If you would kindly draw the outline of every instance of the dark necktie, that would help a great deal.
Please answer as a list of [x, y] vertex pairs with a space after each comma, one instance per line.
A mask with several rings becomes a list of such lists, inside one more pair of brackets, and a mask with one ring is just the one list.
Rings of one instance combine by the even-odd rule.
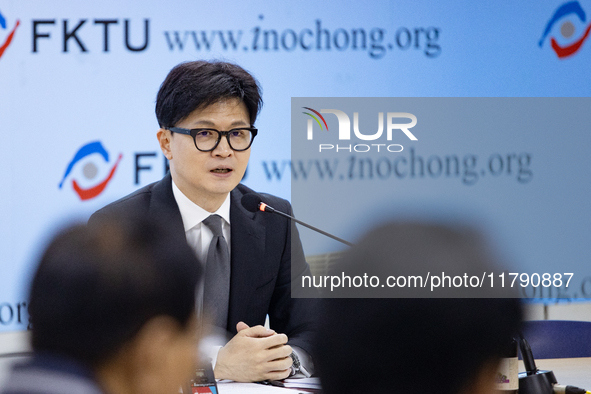
[[218, 215], [211, 215], [202, 222], [213, 232], [213, 237], [208, 250], [205, 272], [204, 297], [203, 301], [205, 314], [212, 319], [212, 323], [216, 326], [226, 329], [227, 324], [230, 283], [230, 259], [228, 246], [222, 231], [222, 218]]

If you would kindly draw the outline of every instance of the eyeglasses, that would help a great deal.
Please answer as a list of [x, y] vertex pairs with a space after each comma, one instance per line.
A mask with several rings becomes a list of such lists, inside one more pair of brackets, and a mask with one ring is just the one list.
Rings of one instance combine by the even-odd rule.
[[227, 131], [219, 131], [215, 129], [200, 128], [194, 129], [188, 129], [176, 127], [171, 127], [167, 129], [173, 132], [192, 136], [196, 149], [203, 152], [213, 151], [218, 145], [221, 140], [222, 136], [225, 136], [231, 149], [235, 151], [245, 151], [249, 148], [258, 132], [257, 128], [238, 128]]

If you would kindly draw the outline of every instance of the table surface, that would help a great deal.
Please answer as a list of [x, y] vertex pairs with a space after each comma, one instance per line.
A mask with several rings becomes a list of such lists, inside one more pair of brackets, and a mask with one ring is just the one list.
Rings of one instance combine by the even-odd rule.
[[[551, 359], [542, 359], [536, 360], [536, 364], [539, 369], [550, 370], [554, 372], [556, 378], [560, 384], [577, 386], [591, 391], [591, 357], [587, 358]], [[249, 383], [219, 383], [219, 388], [221, 394], [227, 394], [238, 393], [242, 394], [255, 393], [288, 393], [295, 394], [300, 390], [294, 389], [284, 389], [282, 388]], [[14, 358], [10, 359], [4, 358], [0, 358], [0, 387], [7, 369], [10, 360], [10, 364], [20, 358]], [[524, 371], [525, 369], [522, 361], [519, 361], [519, 371]]]
[[[591, 391], [591, 357], [588, 358], [550, 359], [544, 359], [536, 360], [537, 367], [541, 370], [552, 370], [559, 384], [570, 385], [576, 386]], [[233, 382], [229, 383], [222, 382], [218, 386], [221, 394], [273, 393], [288, 393], [295, 394], [300, 390], [294, 389], [286, 389], [249, 383], [237, 383]], [[519, 371], [525, 371], [523, 362], [519, 360]]]
[[[541, 370], [552, 370], [559, 384], [576, 386], [591, 391], [591, 357], [588, 358], [575, 358], [553, 359], [540, 359], [535, 361], [537, 367]], [[525, 369], [522, 361], [519, 361], [519, 371], [525, 371]]]

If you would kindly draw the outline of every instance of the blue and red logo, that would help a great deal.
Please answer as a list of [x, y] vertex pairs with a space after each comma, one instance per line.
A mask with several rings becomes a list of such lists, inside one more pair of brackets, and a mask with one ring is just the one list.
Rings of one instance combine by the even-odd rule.
[[98, 175], [100, 167], [104, 167], [106, 165], [97, 166], [93, 160], [86, 158], [96, 154], [102, 157], [105, 163], [109, 163], [109, 154], [103, 146], [101, 142], [95, 141], [82, 146], [76, 153], [68, 165], [59, 186], [60, 190], [77, 163], [82, 162], [81, 175], [86, 180], [82, 183], [90, 183], [91, 186], [82, 187], [76, 179], [72, 179], [72, 187], [82, 201], [87, 200], [97, 197], [106, 187], [113, 177], [123, 154], [120, 154], [105, 178], [97, 183], [93, 181]]
[[[0, 47], [0, 58], [1, 58], [5, 51], [11, 43], [13, 39], [16, 30], [20, 24], [20, 20], [17, 20], [14, 27], [12, 29], [9, 33]], [[2, 31], [7, 29], [7, 23], [5, 18], [0, 11], [0, 28]]]
[[[540, 48], [548, 36], [551, 36], [550, 42], [553, 49], [559, 58], [563, 58], [574, 55], [580, 48], [589, 35], [591, 28], [591, 24], [585, 27], [586, 21], [586, 16], [585, 12], [578, 1], [572, 1], [563, 4], [557, 9], [547, 23], [539, 43]], [[554, 26], [560, 24], [560, 34], [561, 38], [558, 39], [550, 34], [553, 30]], [[577, 38], [574, 36], [578, 29], [584, 33], [579, 33]]]

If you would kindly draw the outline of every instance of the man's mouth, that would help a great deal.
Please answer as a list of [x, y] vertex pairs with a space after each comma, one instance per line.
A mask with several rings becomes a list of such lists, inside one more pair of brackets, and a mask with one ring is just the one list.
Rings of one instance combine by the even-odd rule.
[[226, 168], [218, 168], [211, 170], [211, 172], [216, 173], [228, 173], [232, 171], [232, 169]]

